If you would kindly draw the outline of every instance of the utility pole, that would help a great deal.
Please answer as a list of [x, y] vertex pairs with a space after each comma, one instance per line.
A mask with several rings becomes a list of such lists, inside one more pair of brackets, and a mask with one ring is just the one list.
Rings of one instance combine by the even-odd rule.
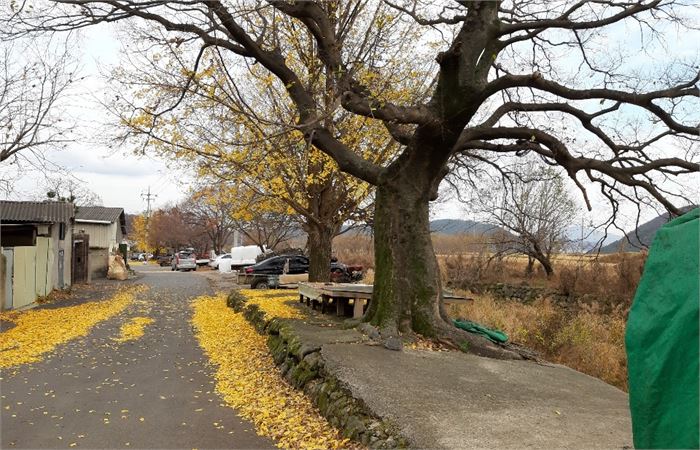
[[157, 196], [158, 195], [152, 194], [151, 193], [150, 185], [146, 194], [142, 193], [141, 195], [143, 199], [147, 202], [146, 219], [147, 224], [150, 217], [151, 209], [151, 202], [154, 201]]
[[151, 193], [150, 185], [146, 194], [142, 192], [141, 196], [147, 203], [146, 218], [145, 222], [146, 232], [146, 240], [148, 243], [150, 232], [150, 222], [151, 206], [151, 202], [154, 201], [157, 195]]

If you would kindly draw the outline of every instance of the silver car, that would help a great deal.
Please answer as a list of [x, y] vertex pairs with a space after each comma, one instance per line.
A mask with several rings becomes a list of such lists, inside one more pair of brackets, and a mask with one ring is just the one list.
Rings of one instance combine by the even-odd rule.
[[196, 257], [195, 253], [187, 251], [180, 251], [173, 256], [171, 264], [171, 271], [182, 270], [197, 270]]

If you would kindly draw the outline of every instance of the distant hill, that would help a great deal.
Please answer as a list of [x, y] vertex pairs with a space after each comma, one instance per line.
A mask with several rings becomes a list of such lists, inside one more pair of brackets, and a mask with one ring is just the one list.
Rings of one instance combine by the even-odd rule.
[[[640, 251], [642, 247], [646, 247], [650, 246], [658, 229], [670, 221], [669, 214], [665, 213], [641, 225], [635, 230], [628, 232], [626, 236], [601, 248], [600, 253], [614, 253], [619, 251], [632, 252], [636, 252]], [[685, 213], [695, 206], [688, 206], [680, 209]]]
[[[451, 219], [439, 219], [430, 222], [431, 232], [436, 233], [452, 235], [457, 234], [467, 234], [490, 235], [502, 229], [487, 223], [469, 220]], [[580, 242], [582, 234], [580, 225], [570, 227], [567, 231], [567, 237], [572, 243], [567, 247], [567, 251], [590, 251], [596, 247], [604, 236], [603, 232], [589, 228], [583, 228], [583, 235], [585, 239], [581, 250]], [[606, 245], [623, 237], [621, 235], [608, 233], [602, 244]]]
[[499, 230], [499, 227], [486, 223], [468, 220], [454, 219], [439, 219], [430, 222], [430, 228], [432, 233], [451, 234], [492, 234]]
[[[587, 227], [581, 227], [581, 225], [574, 225], [566, 229], [566, 238], [570, 241], [565, 251], [580, 252], [589, 252], [597, 249], [600, 245], [605, 246], [621, 239], [623, 236], [619, 234], [608, 233], [606, 237], [604, 231]], [[581, 242], [582, 236], [583, 238], [583, 242]]]

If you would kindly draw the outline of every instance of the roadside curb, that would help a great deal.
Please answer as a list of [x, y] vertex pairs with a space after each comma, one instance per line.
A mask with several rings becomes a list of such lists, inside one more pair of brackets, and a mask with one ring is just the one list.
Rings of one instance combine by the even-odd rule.
[[326, 365], [321, 350], [324, 345], [332, 345], [332, 341], [322, 344], [305, 342], [295, 326], [299, 321], [295, 319], [265, 319], [265, 314], [257, 305], [247, 304], [240, 294], [234, 291], [227, 297], [227, 306], [242, 314], [261, 335], [267, 336], [267, 345], [280, 372], [287, 382], [296, 389], [303, 391], [312, 401], [322, 415], [334, 426], [340, 429], [344, 437], [349, 438], [371, 448], [409, 448], [409, 440], [399, 432], [397, 426], [373, 413], [362, 400], [354, 397], [347, 386], [326, 369]]

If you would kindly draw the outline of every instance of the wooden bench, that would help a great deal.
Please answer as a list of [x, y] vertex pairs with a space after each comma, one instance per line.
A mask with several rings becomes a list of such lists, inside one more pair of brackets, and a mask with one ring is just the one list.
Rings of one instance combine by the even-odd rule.
[[[319, 308], [322, 313], [330, 312], [334, 307], [337, 316], [348, 316], [352, 314], [353, 319], [362, 317], [371, 300], [374, 285], [364, 284], [340, 283], [306, 283], [300, 282], [298, 288], [300, 301], [315, 310]], [[474, 299], [458, 296], [450, 293], [444, 293], [443, 297], [445, 305], [466, 303]]]

